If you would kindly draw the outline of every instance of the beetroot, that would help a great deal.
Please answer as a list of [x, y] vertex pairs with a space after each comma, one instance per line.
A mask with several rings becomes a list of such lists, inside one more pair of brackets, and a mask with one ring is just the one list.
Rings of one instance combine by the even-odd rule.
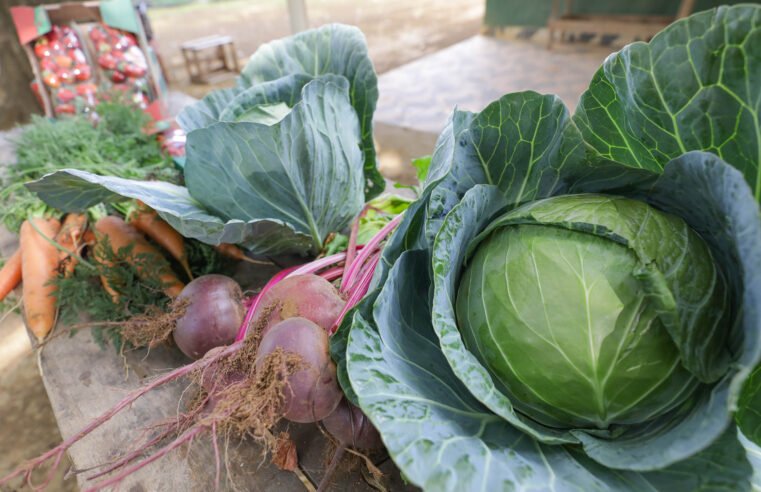
[[175, 342], [182, 352], [190, 358], [199, 359], [212, 348], [232, 343], [242, 322], [244, 314], [241, 289], [235, 281], [223, 275], [206, 275], [197, 278], [189, 283], [177, 298], [180, 301], [188, 301], [184, 314], [177, 322], [173, 333]]
[[262, 325], [262, 336], [271, 327], [282, 320], [297, 317], [306, 318], [324, 329], [328, 331], [337, 319], [345, 305], [345, 301], [330, 282], [317, 275], [308, 274], [289, 277], [276, 284], [273, 288], [264, 293], [259, 302], [253, 318], [256, 323], [262, 323], [261, 316], [268, 315], [267, 321]]
[[339, 404], [343, 395], [337, 383], [336, 374], [336, 367], [329, 355], [328, 338], [327, 332], [321, 327], [306, 318], [296, 317], [281, 321], [270, 328], [262, 338], [256, 353], [256, 369], [260, 372], [269, 358], [287, 355], [298, 357], [301, 368], [286, 377], [284, 390], [283, 417], [294, 422], [307, 423], [321, 420], [331, 414]]
[[343, 446], [348, 446], [356, 449], [369, 450], [380, 449], [383, 445], [379, 433], [369, 420], [367, 416], [357, 407], [343, 399], [336, 409], [327, 417], [322, 422], [326, 430]]

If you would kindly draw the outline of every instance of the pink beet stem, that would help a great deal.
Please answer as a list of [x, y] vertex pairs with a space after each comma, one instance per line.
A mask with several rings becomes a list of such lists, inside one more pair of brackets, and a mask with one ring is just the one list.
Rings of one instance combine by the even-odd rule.
[[56, 456], [54, 467], [59, 463], [63, 453], [80, 440], [109, 420], [115, 415], [145, 394], [158, 387], [181, 377], [199, 368], [204, 368], [223, 357], [234, 353], [241, 347], [243, 343], [233, 343], [224, 349], [215, 353], [212, 357], [200, 359], [190, 364], [178, 368], [131, 393], [75, 434], [67, 439], [57, 446], [39, 457], [26, 463], [4, 477], [0, 478], [0, 485], [4, 484], [22, 474], [29, 476], [34, 468]]
[[300, 275], [311, 274], [323, 269], [334, 265], [344, 260], [346, 256], [346, 252], [341, 252], [333, 255], [318, 259], [301, 266], [297, 269], [289, 273], [288, 277]]
[[331, 328], [329, 335], [334, 334], [337, 330], [347, 312], [352, 308], [363, 298], [367, 291], [376, 267], [382, 254], [380, 252], [369, 261], [367, 266], [363, 271], [362, 275], [355, 285], [352, 285], [351, 289], [351, 293], [347, 301], [333, 326]]
[[249, 326], [256, 310], [264, 294], [292, 272], [297, 270], [299, 267], [290, 267], [279, 272], [270, 279], [249, 305], [246, 314], [237, 334], [235, 341], [240, 342], [244, 339], [247, 334]]
[[92, 487], [85, 490], [85, 492], [94, 492], [119, 483], [125, 478], [153, 462], [159, 459], [175, 449], [189, 442], [201, 432], [206, 429], [200, 425], [191, 428], [172, 442], [157, 452], [145, 459], [125, 469], [117, 475]]
[[382, 255], [382, 250], [377, 250], [376, 255], [371, 257], [365, 263], [362, 268], [358, 273], [355, 280], [349, 287], [350, 292], [354, 293], [354, 291], [362, 288], [361, 285], [364, 281], [365, 285], [365, 290], [362, 294], [363, 297], [365, 293], [374, 273], [376, 267]]
[[343, 267], [335, 267], [320, 273], [319, 275], [329, 281], [332, 281], [342, 276], [344, 269]]
[[370, 206], [366, 204], [365, 206], [353, 222], [351, 232], [349, 238], [349, 243], [347, 248], [343, 274], [344, 274], [344, 279], [341, 284], [341, 290], [345, 290], [345, 281], [346, 275], [354, 259], [356, 251], [358, 231], [361, 219], [366, 215]]
[[212, 439], [213, 447], [215, 458], [215, 466], [216, 470], [215, 477], [215, 491], [219, 490], [220, 479], [221, 473], [221, 464], [220, 453], [218, 443], [217, 426], [216, 422], [212, 422]]
[[[390, 234], [403, 218], [403, 214], [400, 214], [390, 221], [365, 245], [352, 264], [348, 272], [344, 274], [342, 286], [350, 286], [355, 281], [355, 277], [360, 269], [367, 259], [384, 239]], [[342, 288], [342, 292], [346, 292], [346, 290]]]

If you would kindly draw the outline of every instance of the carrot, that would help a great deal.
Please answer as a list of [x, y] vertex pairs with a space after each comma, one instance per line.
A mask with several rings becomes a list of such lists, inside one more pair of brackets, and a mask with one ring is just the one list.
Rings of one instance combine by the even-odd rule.
[[11, 256], [0, 270], [0, 302], [21, 282], [22, 274], [22, 267], [21, 250], [20, 248]]
[[168, 223], [161, 219], [155, 211], [151, 209], [138, 209], [130, 214], [128, 218], [128, 223], [150, 238], [170, 253], [181, 265], [190, 279], [193, 278], [188, 262], [183, 237], [172, 227]]
[[56, 220], [47, 220], [40, 218], [33, 218], [23, 223], [20, 230], [20, 248], [22, 252], [22, 295], [26, 325], [39, 341], [43, 340], [54, 327], [56, 315], [56, 287], [50, 283], [57, 275], [59, 260], [58, 250], [51, 242], [60, 228], [60, 223]]
[[[55, 240], [61, 247], [78, 255], [83, 244], [82, 241], [87, 225], [87, 216], [83, 214], [70, 213], [65, 218]], [[59, 251], [59, 259], [63, 268], [63, 273], [65, 277], [70, 277], [73, 273], [78, 261], [76, 257], [71, 255], [65, 251]]]
[[[112, 252], [116, 254], [121, 249], [133, 245], [129, 257], [124, 259], [130, 262], [134, 263], [138, 256], [142, 254], [161, 256], [160, 252], [148, 243], [139, 231], [116, 216], [107, 216], [98, 220], [95, 225], [96, 236], [107, 237], [109, 241]], [[141, 265], [136, 264], [138, 277], [145, 279], [157, 276], [162, 285], [167, 296], [174, 299], [182, 290], [184, 285], [176, 276], [167, 265], [159, 271], [146, 271]]]
[[[108, 293], [111, 299], [114, 304], [118, 304], [120, 300], [120, 294], [112, 286], [108, 279], [105, 275], [101, 274], [100, 278], [103, 289]], [[105, 260], [100, 260], [100, 264], [107, 268], [113, 266], [113, 263]]]
[[237, 246], [233, 244], [226, 243], [222, 243], [215, 246], [217, 252], [229, 258], [240, 261], [244, 261], [255, 264], [270, 265], [272, 263], [265, 261], [257, 260], [250, 258]]

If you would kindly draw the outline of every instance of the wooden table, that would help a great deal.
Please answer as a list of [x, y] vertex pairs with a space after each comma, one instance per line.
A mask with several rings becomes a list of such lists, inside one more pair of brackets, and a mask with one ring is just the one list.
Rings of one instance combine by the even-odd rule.
[[[189, 361], [177, 350], [165, 347], [148, 352], [141, 350], [120, 355], [111, 347], [99, 348], [87, 330], [81, 330], [72, 337], [60, 336], [47, 343], [39, 353], [39, 366], [63, 439], [68, 438], [146, 380]], [[184, 393], [188, 381], [178, 381], [146, 395], [96, 431], [71, 448], [69, 455], [76, 469], [84, 470], [119, 456], [146, 426], [176, 414], [193, 396], [192, 392]], [[132, 492], [151, 491], [213, 491], [215, 475], [214, 456], [210, 438], [205, 433], [202, 438], [143, 469], [123, 482], [119, 489]], [[219, 444], [227, 450], [227, 466], [223, 470], [220, 490], [273, 491], [299, 491], [305, 488], [295, 474], [279, 470], [269, 462], [258, 445], [250, 440], [233, 439]], [[316, 485], [321, 479], [329, 459], [330, 443], [314, 425], [288, 424], [286, 428], [297, 446], [301, 467]], [[356, 466], [350, 471], [338, 471], [330, 490], [375, 491], [363, 478], [363, 466]], [[263, 284], [276, 269], [245, 264], [237, 272], [236, 279], [249, 287]], [[385, 474], [385, 486], [390, 490], [413, 490], [405, 486], [391, 460], [382, 454], [376, 462]], [[88, 473], [77, 476], [80, 488], [86, 489]]]

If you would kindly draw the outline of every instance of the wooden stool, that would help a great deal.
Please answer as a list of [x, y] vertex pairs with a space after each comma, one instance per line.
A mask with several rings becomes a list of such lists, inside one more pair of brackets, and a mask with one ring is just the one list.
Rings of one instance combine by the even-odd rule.
[[[240, 71], [234, 45], [231, 36], [213, 35], [185, 42], [181, 46], [182, 54], [192, 83], [203, 84], [209, 84], [235, 75]], [[199, 53], [210, 51], [210, 55], [199, 56]]]

